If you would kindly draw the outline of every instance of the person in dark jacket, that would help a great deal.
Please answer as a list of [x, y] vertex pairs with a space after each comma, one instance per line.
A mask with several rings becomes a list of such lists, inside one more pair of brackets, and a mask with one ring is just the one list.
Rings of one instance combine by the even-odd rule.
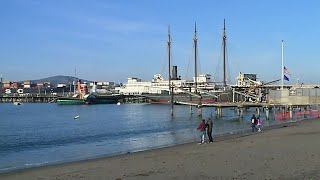
[[251, 118], [252, 131], [253, 133], [256, 129], [257, 120], [254, 114], [253, 115]]
[[211, 119], [209, 117], [206, 123], [207, 133], [207, 135], [209, 139], [209, 143], [213, 143], [212, 133], [213, 123]]
[[201, 123], [199, 125], [197, 129], [198, 130], [199, 130], [201, 134], [200, 138], [201, 136], [201, 140], [199, 144], [205, 143], [205, 140], [206, 126], [204, 118]]

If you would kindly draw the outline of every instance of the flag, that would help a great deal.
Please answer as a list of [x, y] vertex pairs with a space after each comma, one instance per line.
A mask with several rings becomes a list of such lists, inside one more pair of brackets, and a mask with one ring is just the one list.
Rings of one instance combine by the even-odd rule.
[[286, 67], [284, 65], [284, 74], [286, 74], [290, 76], [291, 75]]
[[289, 81], [290, 74], [287, 68], [284, 66], [284, 71], [283, 69], [284, 73], [284, 78], [283, 76], [284, 80]]

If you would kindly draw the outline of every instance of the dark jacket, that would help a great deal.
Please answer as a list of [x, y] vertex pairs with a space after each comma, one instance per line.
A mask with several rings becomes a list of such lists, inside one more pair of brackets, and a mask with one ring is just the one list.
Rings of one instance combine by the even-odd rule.
[[252, 125], [256, 125], [257, 124], [257, 120], [255, 116], [253, 116], [252, 115], [251, 120]]
[[213, 124], [211, 120], [208, 120], [206, 124], [207, 130], [208, 132], [212, 132], [212, 130]]

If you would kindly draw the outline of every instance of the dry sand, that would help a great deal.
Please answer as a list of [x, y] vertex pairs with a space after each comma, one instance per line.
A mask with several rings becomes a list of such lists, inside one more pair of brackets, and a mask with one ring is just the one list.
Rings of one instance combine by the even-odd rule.
[[221, 138], [216, 138], [213, 144], [198, 145], [197, 143], [193, 143], [155, 150], [99, 159], [30, 169], [3, 174], [0, 175], [0, 179], [15, 179], [19, 180], [30, 179], [108, 179], [118, 180], [149, 179], [155, 180], [172, 179], [194, 179], [198, 180], [205, 179], [298, 179], [320, 179], [320, 119], [318, 120], [310, 120], [300, 123], [294, 123], [279, 127], [275, 129], [271, 129], [258, 133], [244, 133]]

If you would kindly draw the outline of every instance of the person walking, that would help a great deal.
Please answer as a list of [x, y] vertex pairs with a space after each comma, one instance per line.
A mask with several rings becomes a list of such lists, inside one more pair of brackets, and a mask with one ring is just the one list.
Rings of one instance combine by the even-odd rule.
[[209, 139], [209, 143], [213, 143], [212, 133], [213, 123], [211, 119], [209, 117], [206, 123], [207, 133], [207, 135]]
[[252, 131], [253, 133], [256, 129], [257, 120], [254, 114], [253, 115], [251, 118]]
[[206, 126], [204, 118], [201, 123], [199, 125], [197, 129], [198, 130], [199, 130], [201, 134], [200, 139], [201, 137], [200, 142], [199, 144], [205, 143], [205, 140]]
[[257, 118], [257, 128], [259, 133], [261, 130], [261, 125], [262, 123], [259, 115]]

